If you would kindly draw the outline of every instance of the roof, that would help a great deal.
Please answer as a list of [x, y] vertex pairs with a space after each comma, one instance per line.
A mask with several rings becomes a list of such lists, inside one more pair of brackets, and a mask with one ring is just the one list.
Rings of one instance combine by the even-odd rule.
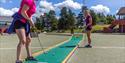
[[125, 15], [125, 7], [121, 7], [117, 14], [118, 15]]

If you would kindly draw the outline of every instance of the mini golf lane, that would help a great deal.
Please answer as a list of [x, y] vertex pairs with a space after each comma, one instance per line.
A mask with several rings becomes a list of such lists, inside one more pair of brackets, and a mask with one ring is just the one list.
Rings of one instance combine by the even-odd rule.
[[69, 40], [69, 41], [65, 43], [50, 50], [45, 53], [47, 54], [41, 54], [35, 57], [38, 61], [39, 62], [27, 61], [23, 62], [26, 63], [62, 63], [63, 62], [66, 57], [67, 59], [67, 57], [70, 53], [71, 52], [73, 51], [76, 46], [82, 39], [82, 35], [78, 37], [72, 36], [71, 40]]

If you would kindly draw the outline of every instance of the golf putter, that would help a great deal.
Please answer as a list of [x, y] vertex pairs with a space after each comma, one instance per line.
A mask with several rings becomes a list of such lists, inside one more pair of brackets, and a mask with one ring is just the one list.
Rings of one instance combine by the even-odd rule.
[[[41, 49], [45, 55], [46, 52], [45, 52], [44, 48], [40, 40], [39, 35], [38, 35], [38, 42], [39, 42]], [[38, 33], [37, 33], [38, 34]]]
[[[44, 48], [40, 40], [39, 33], [35, 30], [33, 34], [30, 35], [33, 37], [36, 37], [37, 38], [40, 45], [41, 49], [43, 52], [44, 53], [45, 53]], [[36, 28], [36, 27], [35, 26], [35, 28]], [[33, 35], [34, 36], [32, 36], [32, 35]]]
[[[87, 43], [86, 42], [87, 35], [86, 34], [86, 27], [84, 25], [82, 33], [83, 32], [84, 32], [83, 39], [82, 43], [83, 41], [84, 43], [83, 44]], [[80, 46], [81, 41], [78, 45], [78, 48], [82, 48]]]

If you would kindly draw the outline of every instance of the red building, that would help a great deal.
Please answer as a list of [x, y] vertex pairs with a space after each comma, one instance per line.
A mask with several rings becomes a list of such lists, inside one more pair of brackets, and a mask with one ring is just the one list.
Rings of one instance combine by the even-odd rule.
[[113, 32], [113, 28], [118, 25], [119, 26], [118, 31], [118, 32], [125, 33], [125, 7], [124, 7], [120, 8], [120, 9], [117, 14], [118, 15], [118, 19], [111, 22], [113, 23], [108, 27], [104, 27], [104, 32]]
[[119, 23], [119, 28], [121, 32], [125, 32], [125, 7], [122, 7], [117, 14], [118, 16], [119, 14], [119, 21], [122, 21], [120, 22]]

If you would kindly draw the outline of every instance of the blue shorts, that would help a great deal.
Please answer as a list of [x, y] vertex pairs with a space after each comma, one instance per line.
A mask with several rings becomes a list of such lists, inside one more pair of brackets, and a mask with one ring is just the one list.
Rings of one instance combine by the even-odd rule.
[[[26, 23], [21, 22], [23, 21], [17, 20], [14, 24], [14, 28], [16, 29], [20, 29], [24, 28], [26, 30], [27, 26], [26, 28]], [[26, 31], [26, 36], [28, 36], [30, 34], [30, 28], [29, 26], [29, 31], [27, 33]]]

